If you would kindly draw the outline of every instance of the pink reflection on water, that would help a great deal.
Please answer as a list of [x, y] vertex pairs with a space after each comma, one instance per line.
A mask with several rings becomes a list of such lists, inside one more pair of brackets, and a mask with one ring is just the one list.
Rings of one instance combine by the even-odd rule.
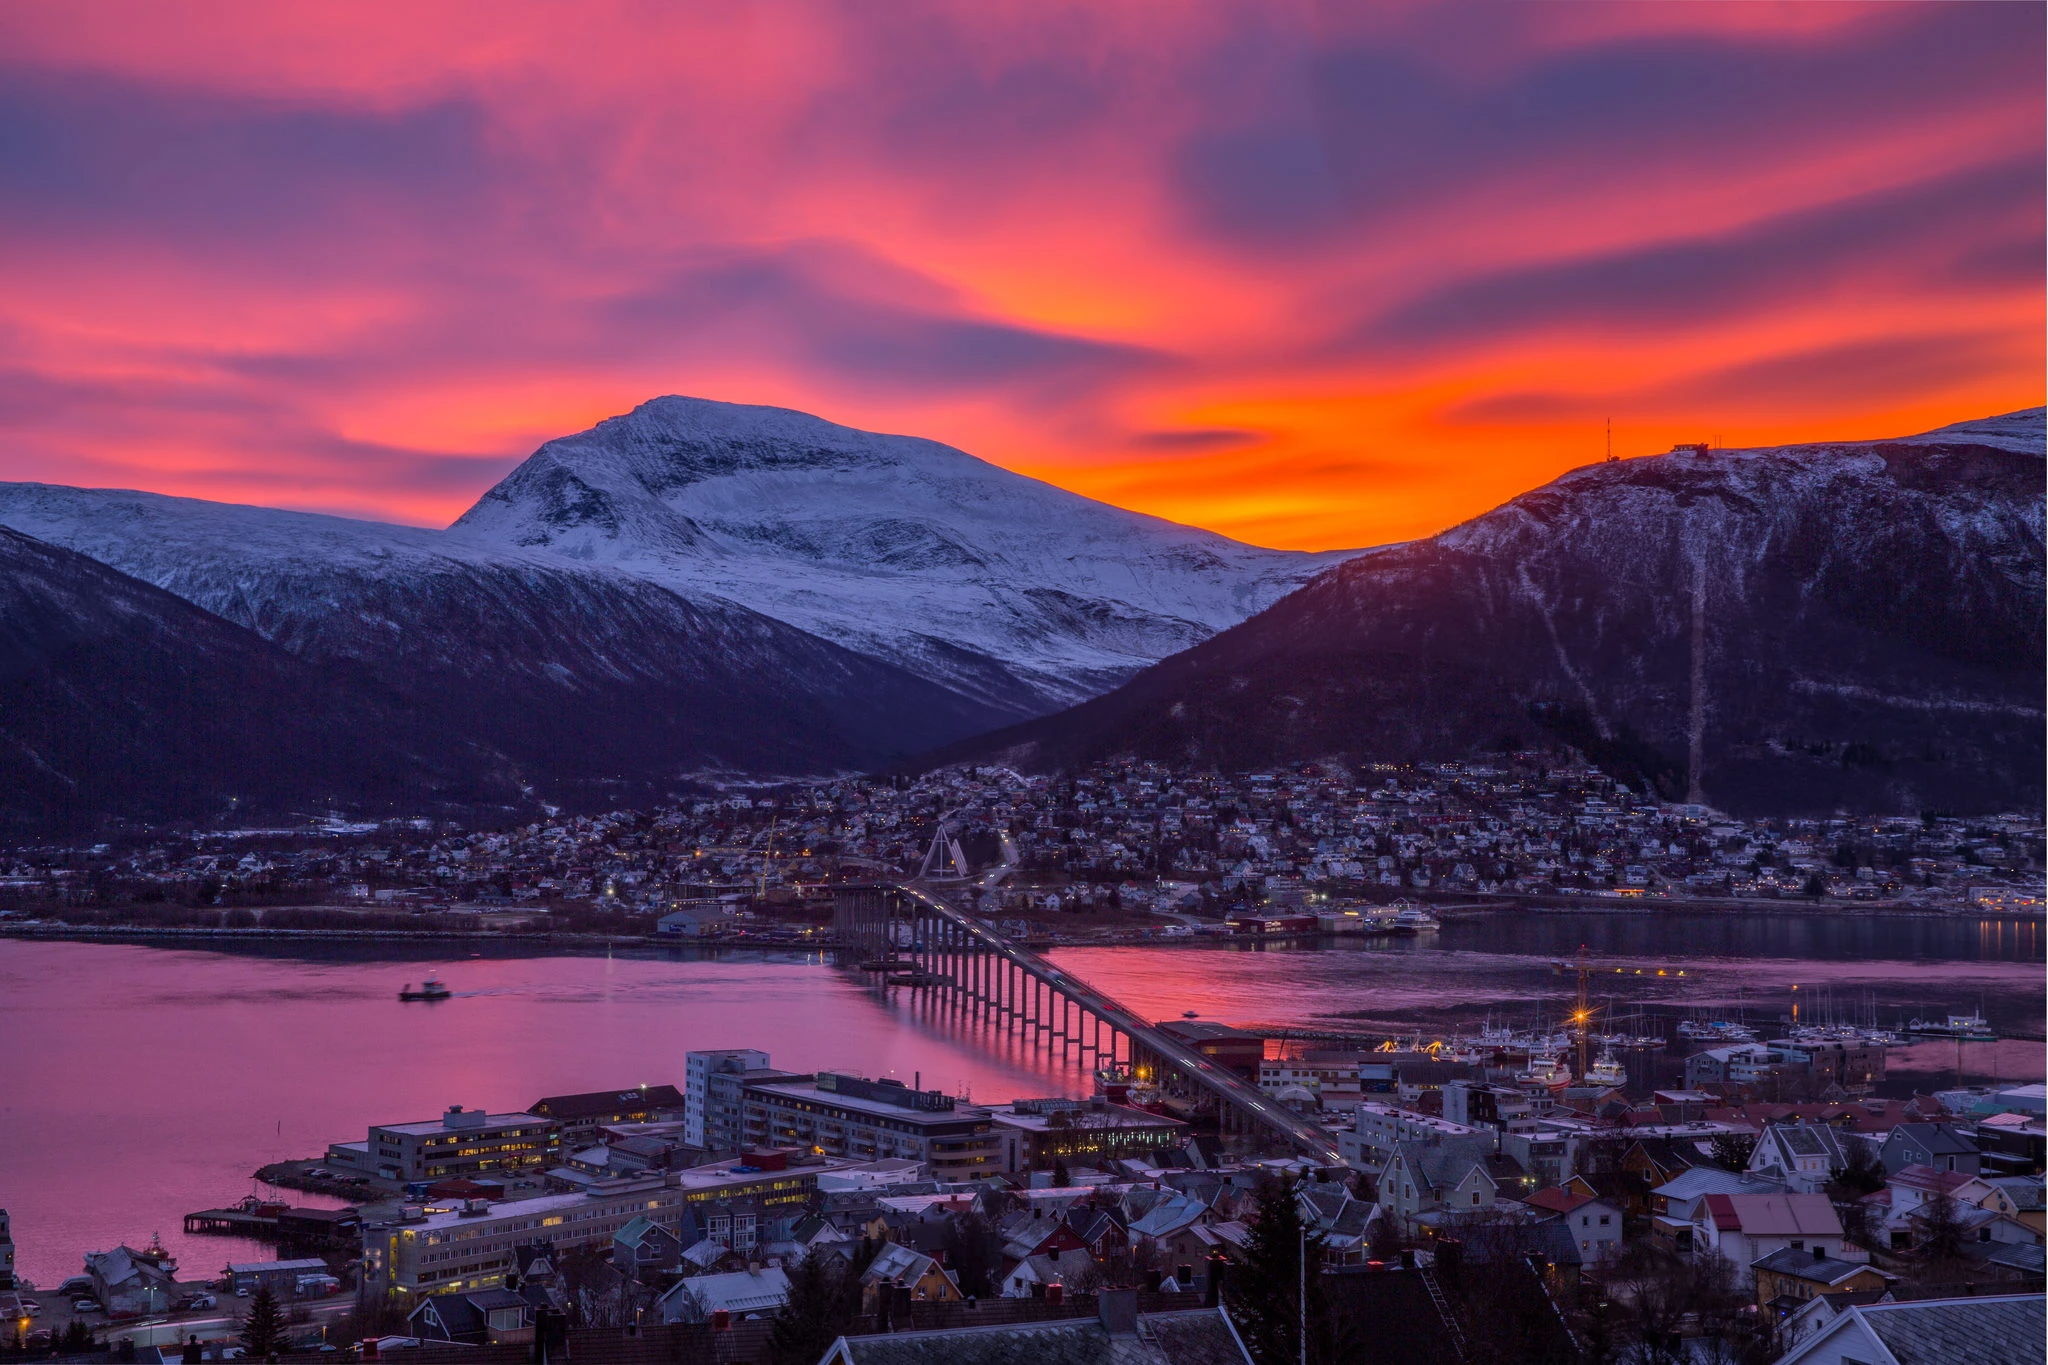
[[[995, 1097], [1070, 1092], [1081, 1082], [1038, 1056], [980, 1048], [967, 1036], [912, 1026], [911, 1006], [886, 1003], [820, 961], [574, 957], [466, 959], [448, 963], [303, 961], [107, 944], [0, 941], [0, 1206], [11, 1210], [21, 1272], [47, 1287], [78, 1271], [83, 1252], [161, 1235], [189, 1278], [268, 1253], [243, 1242], [182, 1234], [183, 1213], [229, 1203], [251, 1190], [251, 1172], [272, 1160], [320, 1155], [332, 1140], [361, 1140], [369, 1123], [426, 1119], [455, 1104], [520, 1109], [547, 1094], [682, 1081], [687, 1049], [750, 1045], [790, 1070], [843, 1069]], [[447, 1003], [400, 1005], [396, 991], [436, 968], [458, 996]]]

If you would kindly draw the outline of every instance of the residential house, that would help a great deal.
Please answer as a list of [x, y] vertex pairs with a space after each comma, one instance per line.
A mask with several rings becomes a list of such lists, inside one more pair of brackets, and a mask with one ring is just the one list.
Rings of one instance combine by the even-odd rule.
[[1716, 1252], [1741, 1269], [1745, 1281], [1755, 1263], [1781, 1248], [1857, 1260], [1866, 1255], [1846, 1241], [1841, 1221], [1828, 1197], [1818, 1194], [1782, 1193], [1774, 1194], [1708, 1194], [1695, 1213], [1692, 1240], [1694, 1252]]
[[1780, 1357], [1776, 1365], [1917, 1365], [1953, 1361], [1979, 1365], [2041, 1365], [2044, 1330], [2044, 1299], [2037, 1295], [2016, 1295], [1852, 1305], [1812, 1336]]
[[717, 1312], [727, 1312], [733, 1319], [772, 1315], [788, 1301], [790, 1290], [788, 1277], [783, 1269], [751, 1267], [733, 1272], [701, 1275], [679, 1281], [656, 1301], [655, 1310], [663, 1323], [707, 1321]]
[[2038, 1233], [2048, 1232], [2048, 1196], [2041, 1175], [2028, 1176], [2003, 1176], [1991, 1177], [1988, 1182], [2004, 1192], [2012, 1216]]
[[1659, 1137], [1637, 1139], [1629, 1142], [1618, 1163], [1622, 1178], [1619, 1187], [1627, 1192], [1623, 1196], [1628, 1213], [1645, 1216], [1650, 1214], [1650, 1191], [1669, 1182], [1682, 1173], [1707, 1162], [1696, 1141]]
[[1819, 1250], [1795, 1250], [1787, 1246], [1756, 1261], [1751, 1267], [1759, 1307], [1782, 1319], [1813, 1298], [1848, 1292], [1883, 1291], [1889, 1288], [1891, 1277], [1865, 1261], [1844, 1260], [1822, 1254]]
[[1844, 1136], [1831, 1127], [1799, 1123], [1769, 1123], [1760, 1134], [1746, 1170], [1759, 1177], [1778, 1181], [1797, 1193], [1821, 1193], [1836, 1172], [1849, 1164]]
[[1490, 1138], [1476, 1136], [1471, 1138], [1399, 1142], [1382, 1171], [1378, 1183], [1378, 1202], [1389, 1214], [1407, 1223], [1435, 1223], [1448, 1215], [1464, 1217], [1490, 1209], [1506, 1188], [1510, 1194], [1519, 1194], [1526, 1174], [1514, 1159], [1495, 1152]]
[[1044, 1286], [1077, 1284], [1096, 1269], [1096, 1260], [1083, 1248], [1071, 1248], [1055, 1254], [1034, 1254], [1011, 1264], [1005, 1272], [1002, 1282], [1001, 1296], [1011, 1298], [1030, 1298], [1042, 1293]]
[[1831, 1292], [1818, 1295], [1793, 1307], [1776, 1325], [1777, 1344], [1781, 1350], [1787, 1352], [1809, 1340], [1851, 1307], [1895, 1301], [1889, 1289], [1872, 1290]]
[[1124, 1289], [1098, 1295], [1096, 1316], [1011, 1324], [840, 1337], [818, 1365], [927, 1365], [931, 1362], [956, 1362], [960, 1365], [994, 1365], [998, 1362], [1115, 1362], [1119, 1365], [1251, 1365], [1251, 1359], [1231, 1322], [1218, 1307], [1142, 1314], [1137, 1311], [1137, 1291]]
[[[1925, 1221], [1928, 1205], [1943, 1198], [1953, 1201], [1962, 1214], [1988, 1209], [2007, 1216], [2016, 1227], [2023, 1226], [2015, 1216], [2018, 1208], [2002, 1188], [1978, 1176], [1938, 1169], [1924, 1164], [1912, 1164], [1892, 1173], [1886, 1188], [1870, 1198], [1884, 1209], [1884, 1226], [1893, 1249], [1906, 1249], [1915, 1242], [1918, 1228]], [[2031, 1235], [2023, 1240], [2037, 1240]]]
[[1132, 1220], [1127, 1231], [1132, 1244], [1157, 1246], [1175, 1240], [1175, 1235], [1196, 1224], [1211, 1221], [1211, 1208], [1201, 1199], [1174, 1192], [1158, 1200], [1141, 1216]]
[[677, 1234], [666, 1229], [644, 1215], [634, 1218], [613, 1235], [611, 1249], [611, 1265], [643, 1283], [652, 1283], [664, 1273], [672, 1270], [679, 1264], [682, 1244]]
[[444, 1343], [475, 1346], [524, 1344], [533, 1340], [536, 1304], [523, 1293], [500, 1288], [434, 1295], [420, 1302], [407, 1316], [408, 1333], [425, 1344]]
[[1540, 1221], [1554, 1220], [1561, 1223], [1577, 1243], [1584, 1263], [1589, 1264], [1606, 1261], [1619, 1253], [1624, 1241], [1624, 1214], [1618, 1205], [1579, 1189], [1551, 1187], [1526, 1196], [1520, 1202]]
[[900, 1245], [888, 1244], [880, 1250], [861, 1276], [863, 1313], [878, 1313], [881, 1295], [897, 1288], [907, 1290], [910, 1300], [946, 1301], [960, 1300], [963, 1296], [956, 1280], [934, 1257]]
[[1375, 1201], [1358, 1199], [1345, 1185], [1338, 1183], [1314, 1183], [1297, 1188], [1296, 1200], [1305, 1224], [1323, 1240], [1325, 1265], [1345, 1266], [1361, 1264], [1367, 1259], [1373, 1230], [1382, 1217], [1388, 1216]]
[[1948, 1123], [1910, 1122], [1898, 1125], [1889, 1134], [1880, 1148], [1880, 1159], [1887, 1173], [1894, 1173], [1910, 1165], [1924, 1165], [1937, 1170], [1975, 1176], [1982, 1171], [1982, 1158], [1974, 1140], [1961, 1128]]
[[1702, 1165], [1686, 1171], [1650, 1191], [1651, 1236], [1669, 1249], [1684, 1252], [1692, 1250], [1694, 1226], [1708, 1194], [1763, 1194], [1786, 1191], [1779, 1182], [1761, 1179], [1742, 1172], [1731, 1172], [1714, 1166]]

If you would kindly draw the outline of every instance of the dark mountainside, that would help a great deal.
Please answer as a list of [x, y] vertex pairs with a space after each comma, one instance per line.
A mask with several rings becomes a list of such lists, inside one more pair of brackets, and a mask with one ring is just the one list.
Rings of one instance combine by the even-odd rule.
[[384, 715], [262, 637], [79, 554], [0, 528], [0, 793], [0, 830], [72, 828], [114, 813], [138, 820], [332, 806], [410, 813], [441, 800], [501, 799], [513, 792], [447, 769], [406, 750]]
[[411, 815], [441, 809], [529, 810], [540, 800], [591, 808], [661, 799], [697, 771], [800, 772], [871, 767], [975, 729], [973, 707], [946, 689], [727, 603], [701, 607], [647, 582], [543, 571], [526, 574], [449, 564], [445, 573], [381, 577], [345, 567], [266, 580], [273, 598], [319, 604], [321, 610], [263, 620], [272, 638], [76, 553], [0, 527], [0, 828], [82, 828], [103, 817], [148, 821], [345, 811]]
[[1587, 467], [1429, 540], [1371, 553], [1331, 571], [1249, 621], [1166, 661], [1104, 698], [943, 751], [936, 759], [998, 758], [1038, 769], [1124, 754], [1239, 768], [1321, 758], [1355, 761], [1437, 758], [1564, 739], [1624, 779], [1742, 814], [2038, 808], [2043, 796], [2043, 465], [2039, 410], [1905, 441], [1663, 456]]

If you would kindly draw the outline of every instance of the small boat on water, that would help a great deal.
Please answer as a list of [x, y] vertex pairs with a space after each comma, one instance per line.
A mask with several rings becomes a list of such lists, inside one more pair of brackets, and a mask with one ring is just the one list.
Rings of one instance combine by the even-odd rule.
[[446, 1000], [452, 996], [452, 991], [437, 979], [429, 976], [417, 991], [408, 983], [402, 988], [398, 997], [402, 1002]]

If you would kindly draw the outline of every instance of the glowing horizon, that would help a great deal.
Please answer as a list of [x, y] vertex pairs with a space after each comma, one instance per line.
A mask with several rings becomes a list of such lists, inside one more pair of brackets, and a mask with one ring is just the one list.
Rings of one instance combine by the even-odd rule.
[[1899, 435], [2043, 403], [2044, 18], [2039, 6], [1810, 4], [1230, 6], [1144, 13], [1044, 6], [868, 11], [822, 4], [705, 15], [621, 1], [580, 6], [274, 8], [22, 5], [0, 12], [0, 242], [0, 478], [101, 485], [444, 526], [538, 445], [667, 393], [794, 408], [854, 427], [928, 437], [1079, 493], [1264, 545], [1336, 549], [1429, 535], [1603, 455], [1606, 419], [1623, 456], [1711, 438], [1733, 447]]

